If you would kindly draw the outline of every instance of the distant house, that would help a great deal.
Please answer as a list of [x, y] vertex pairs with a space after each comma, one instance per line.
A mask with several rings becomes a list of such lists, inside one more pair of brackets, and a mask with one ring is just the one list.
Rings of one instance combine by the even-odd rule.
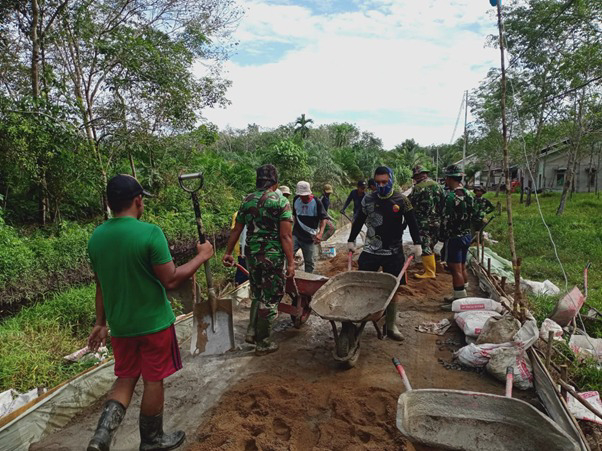
[[[542, 191], [562, 191], [567, 172], [568, 154], [570, 143], [569, 139], [565, 139], [542, 149], [534, 172], [535, 188]], [[573, 186], [574, 192], [592, 192], [600, 188], [598, 173], [602, 169], [600, 160], [602, 142], [597, 144], [593, 147], [582, 149], [580, 158], [577, 163]], [[505, 186], [504, 175], [500, 160], [488, 174], [487, 167], [475, 174], [475, 183], [486, 186], [489, 179], [489, 189], [495, 189], [499, 184]], [[510, 164], [510, 176], [515, 184], [523, 179], [527, 188], [529, 175], [525, 165]], [[474, 154], [466, 157], [465, 164], [475, 164], [478, 160]], [[463, 159], [454, 164], [462, 165]]]
[[[568, 139], [542, 149], [535, 173], [534, 174], [536, 181], [537, 189], [542, 189], [545, 191], [562, 191], [568, 168], [568, 152], [570, 143]], [[599, 147], [600, 143], [597, 143], [597, 147], [582, 149], [580, 158], [576, 166], [573, 188], [574, 192], [588, 192], [595, 191], [599, 182], [597, 174], [600, 168], [600, 151]]]

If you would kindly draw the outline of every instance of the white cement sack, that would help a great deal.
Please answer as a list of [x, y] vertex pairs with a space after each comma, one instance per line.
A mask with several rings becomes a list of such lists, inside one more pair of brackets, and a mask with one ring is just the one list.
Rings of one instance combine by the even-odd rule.
[[455, 320], [457, 324], [466, 336], [478, 337], [488, 319], [494, 316], [500, 316], [496, 311], [470, 311], [466, 312], [456, 313]]
[[471, 367], [484, 367], [489, 361], [491, 352], [496, 349], [512, 347], [512, 343], [494, 344], [487, 344], [477, 345], [473, 343], [460, 349], [454, 353], [454, 358], [458, 360], [463, 365]]
[[574, 335], [570, 338], [569, 345], [574, 353], [595, 358], [598, 362], [602, 363], [602, 339], [598, 339], [583, 335]]
[[514, 371], [514, 387], [522, 390], [526, 390], [532, 388], [534, 379], [530, 360], [524, 351], [515, 347], [501, 348], [495, 349], [490, 352], [490, 358], [486, 367], [487, 371], [499, 380], [505, 383], [506, 377], [506, 371], [509, 366], [513, 367]]
[[[572, 395], [568, 394], [568, 407], [572, 414], [578, 419], [584, 420], [600, 424], [602, 425], [602, 418], [596, 415], [588, 409], [576, 399]], [[588, 402], [599, 411], [602, 411], [602, 403], [599, 392], [595, 391], [591, 391], [589, 392], [579, 393], [580, 397]]]
[[453, 301], [452, 306], [452, 312], [477, 311], [495, 311], [501, 314], [504, 310], [501, 304], [497, 302], [492, 299], [475, 297], [470, 297], [458, 299]]
[[14, 390], [10, 389], [0, 394], [1, 401], [0, 406], [0, 417], [8, 414], [16, 410], [38, 397], [38, 389], [34, 388], [28, 392], [21, 394]]
[[518, 331], [520, 330], [521, 326], [520, 322], [511, 315], [507, 314], [500, 317], [492, 317], [487, 320], [477, 340], [477, 344], [483, 344], [488, 343], [499, 344], [509, 342], [511, 342]]
[[525, 292], [530, 292], [534, 294], [549, 295], [555, 295], [560, 294], [560, 288], [550, 281], [546, 279], [544, 282], [540, 282], [523, 279], [521, 277], [521, 289]]
[[552, 320], [547, 317], [542, 323], [540, 329], [540, 338], [545, 341], [549, 340], [548, 339], [549, 332], [551, 331], [555, 332], [553, 336], [554, 340], [562, 340], [563, 331], [562, 327]]
[[539, 330], [537, 326], [537, 322], [529, 311], [527, 314], [527, 319], [520, 329], [513, 338], [513, 344], [518, 347], [524, 351], [530, 347], [538, 340], [539, 334]]

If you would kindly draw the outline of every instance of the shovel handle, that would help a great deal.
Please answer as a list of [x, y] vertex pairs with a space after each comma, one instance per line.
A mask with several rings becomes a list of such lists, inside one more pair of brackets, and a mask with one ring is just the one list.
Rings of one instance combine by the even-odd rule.
[[247, 276], [249, 276], [249, 271], [241, 265], [237, 263], [233, 265], [238, 269], [244, 274]]
[[400, 361], [395, 357], [393, 357], [392, 360], [395, 367], [400, 375], [401, 378], [405, 387], [406, 391], [410, 391], [413, 389], [412, 388], [408, 379], [405, 371]]
[[514, 375], [514, 369], [512, 366], [508, 366], [506, 372], [506, 379], [505, 396], [509, 398], [512, 398], [513, 381]]
[[349, 273], [352, 269], [352, 263], [353, 251], [350, 250], [348, 253], [348, 267], [347, 269]]

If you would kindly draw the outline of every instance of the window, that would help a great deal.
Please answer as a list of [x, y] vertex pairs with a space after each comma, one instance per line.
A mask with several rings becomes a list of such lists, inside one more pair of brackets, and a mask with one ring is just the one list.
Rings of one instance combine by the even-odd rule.
[[565, 172], [564, 170], [562, 171], [557, 171], [556, 176], [556, 185], [557, 187], [561, 187], [564, 185], [565, 181]]

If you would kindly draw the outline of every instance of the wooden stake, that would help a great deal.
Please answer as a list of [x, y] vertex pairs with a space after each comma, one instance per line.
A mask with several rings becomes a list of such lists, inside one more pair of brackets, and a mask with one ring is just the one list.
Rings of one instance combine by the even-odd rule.
[[482, 238], [481, 243], [481, 264], [485, 265], [484, 264], [485, 250], [485, 242], [484, 238]]
[[487, 271], [488, 276], [491, 276], [491, 258], [489, 257], [488, 256]]
[[566, 390], [562, 385], [562, 381], [567, 381], [568, 379], [568, 365], [564, 364], [560, 366], [561, 388], [561, 396], [566, 400], [564, 401], [568, 401], [567, 391]]
[[561, 386], [563, 391], [565, 391], [565, 397], [567, 392], [570, 394], [585, 407], [600, 418], [602, 418], [602, 412], [601, 412], [586, 400], [584, 399], [574, 390], [566, 383], [562, 380], [560, 380], [559, 383]]
[[507, 278], [504, 275], [501, 279], [501, 287], [505, 294], [505, 286]]
[[552, 353], [553, 345], [554, 331], [550, 330], [548, 333], [548, 337], [546, 353], [546, 358], [545, 365], [547, 370], [550, 371], [550, 365]]
[[480, 250], [480, 234], [481, 233], [477, 232], [476, 240], [477, 242], [476, 251], [476, 255], [477, 263], [479, 263], [480, 259], [480, 254], [479, 256]]

